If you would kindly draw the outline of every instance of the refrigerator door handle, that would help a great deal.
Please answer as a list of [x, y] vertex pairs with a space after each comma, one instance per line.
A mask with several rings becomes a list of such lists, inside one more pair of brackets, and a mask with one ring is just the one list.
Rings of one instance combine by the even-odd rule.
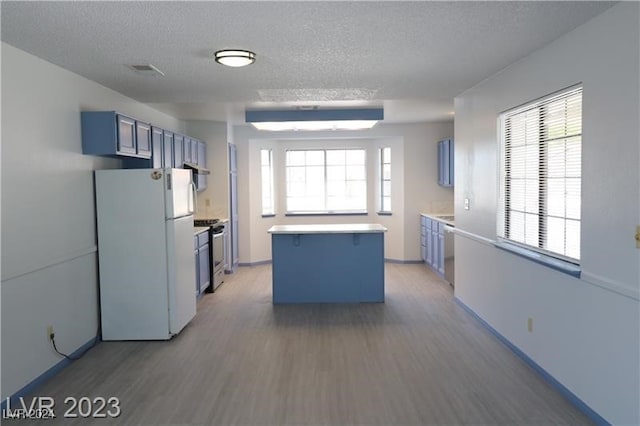
[[195, 184], [192, 180], [190, 184], [191, 186], [191, 204], [190, 209], [191, 207], [191, 213], [195, 214], [197, 210], [197, 192]]

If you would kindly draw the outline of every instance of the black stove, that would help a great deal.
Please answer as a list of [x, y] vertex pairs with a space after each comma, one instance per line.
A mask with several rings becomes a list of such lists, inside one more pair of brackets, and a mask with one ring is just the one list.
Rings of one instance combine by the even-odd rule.
[[199, 227], [205, 227], [214, 225], [218, 223], [220, 219], [194, 219], [194, 226]]

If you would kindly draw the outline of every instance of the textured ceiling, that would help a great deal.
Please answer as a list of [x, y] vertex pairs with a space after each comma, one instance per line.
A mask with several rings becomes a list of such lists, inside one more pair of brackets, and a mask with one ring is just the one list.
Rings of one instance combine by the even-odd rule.
[[[451, 119], [454, 96], [576, 27], [614, 4], [610, 2], [307, 2], [15, 2], [1, 1], [2, 41], [12, 45], [182, 119], [204, 119], [241, 121], [244, 107], [278, 107], [299, 105], [348, 106], [384, 105], [386, 121], [403, 122]], [[245, 48], [258, 54], [255, 64], [244, 68], [229, 68], [218, 65], [210, 58], [213, 52], [223, 48]], [[130, 70], [132, 64], [154, 64], [165, 76], [145, 76]]]

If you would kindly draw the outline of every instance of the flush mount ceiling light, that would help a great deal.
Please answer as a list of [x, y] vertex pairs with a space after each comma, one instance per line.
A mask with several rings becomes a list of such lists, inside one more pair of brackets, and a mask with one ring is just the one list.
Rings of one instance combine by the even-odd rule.
[[383, 108], [364, 108], [362, 109], [312, 109], [278, 110], [245, 111], [245, 121], [252, 124], [257, 130], [284, 131], [292, 131], [305, 130], [309, 131], [328, 130], [353, 130], [370, 129], [380, 120], [384, 119]]
[[232, 67], [241, 67], [246, 66], [252, 64], [255, 60], [256, 55], [252, 52], [244, 50], [232, 49], [227, 50], [220, 50], [214, 53], [214, 57], [216, 62], [220, 64]]

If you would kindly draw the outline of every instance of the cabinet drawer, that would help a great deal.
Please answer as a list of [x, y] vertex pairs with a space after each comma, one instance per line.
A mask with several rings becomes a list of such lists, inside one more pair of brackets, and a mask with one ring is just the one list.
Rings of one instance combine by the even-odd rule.
[[209, 243], [209, 233], [206, 231], [197, 235], [198, 239], [198, 247], [202, 247], [204, 245]]

